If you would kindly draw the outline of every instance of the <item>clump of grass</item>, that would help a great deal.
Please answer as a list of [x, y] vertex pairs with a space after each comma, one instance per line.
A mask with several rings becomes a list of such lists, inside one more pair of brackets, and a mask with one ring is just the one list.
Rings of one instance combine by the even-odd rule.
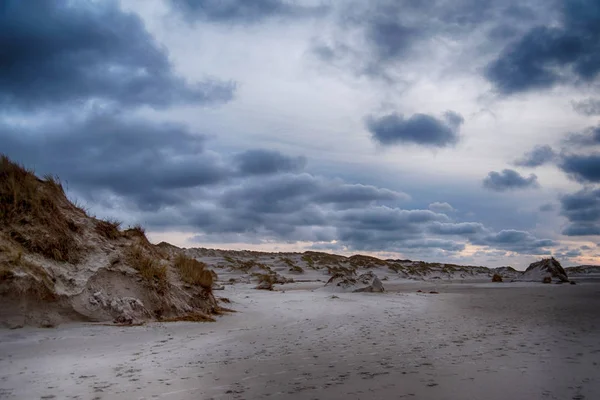
[[194, 312], [185, 315], [167, 318], [161, 321], [168, 322], [215, 322], [216, 320], [210, 316], [206, 314], [199, 312]]
[[254, 267], [257, 267], [263, 270], [270, 271], [270, 268], [264, 264], [263, 263], [259, 263], [254, 260], [243, 261], [239, 266], [239, 269], [246, 273], [251, 269]]
[[132, 227], [130, 227], [124, 231], [124, 234], [128, 237], [132, 238], [135, 237], [148, 241], [146, 234], [145, 228], [144, 228], [139, 224], [137, 224]]
[[47, 176], [43, 179], [39, 179], [33, 172], [14, 162], [3, 154], [0, 158], [0, 228], [10, 237], [28, 250], [55, 261], [75, 263], [79, 261], [80, 253], [80, 248], [73, 234], [78, 231], [79, 227], [65, 215], [64, 210], [69, 209], [74, 212], [81, 212], [67, 200], [62, 186], [57, 178], [53, 176]]
[[303, 255], [302, 258], [302, 260], [306, 262], [309, 268], [314, 269], [315, 269], [315, 267], [313, 259], [308, 255]]
[[0, 282], [3, 282], [11, 279], [15, 276], [14, 272], [10, 269], [4, 266], [3, 266], [1, 267], [0, 268]]
[[349, 257], [348, 261], [352, 266], [359, 267], [365, 267], [382, 266], [386, 266], [387, 262], [377, 258], [369, 256], [361, 255], [354, 255]]
[[115, 240], [121, 237], [121, 233], [119, 229], [121, 225], [121, 221], [110, 219], [105, 220], [100, 220], [96, 221], [95, 231], [102, 236], [110, 240]]
[[296, 266], [295, 265], [295, 263], [290, 259], [286, 257], [280, 257], [281, 261], [282, 261], [290, 267]]
[[141, 247], [134, 245], [128, 248], [126, 252], [126, 262], [133, 268], [138, 271], [141, 277], [147, 282], [158, 288], [163, 289], [167, 286], [168, 281], [167, 274], [167, 268], [159, 263], [154, 259], [146, 255]]
[[211, 290], [216, 274], [212, 271], [208, 270], [206, 264], [197, 260], [186, 256], [182, 254], [180, 254], [175, 258], [174, 265], [183, 281], [188, 284], [200, 286], [207, 290]]
[[289, 269], [290, 272], [303, 273], [304, 271], [300, 266], [294, 265]]

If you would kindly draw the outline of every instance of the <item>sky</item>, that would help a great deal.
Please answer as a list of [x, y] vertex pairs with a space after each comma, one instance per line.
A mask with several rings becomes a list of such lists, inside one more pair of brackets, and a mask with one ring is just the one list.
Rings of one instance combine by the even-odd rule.
[[0, 151], [38, 173], [59, 175], [70, 197], [99, 217], [120, 219], [124, 226], [143, 224], [152, 242], [167, 241], [179, 246], [272, 251], [321, 251], [496, 267], [509, 265], [522, 270], [538, 258], [554, 256], [565, 265], [598, 264], [600, 237], [600, 2], [596, 0], [105, 0], [38, 0], [34, 8], [19, 0], [0, 0]]

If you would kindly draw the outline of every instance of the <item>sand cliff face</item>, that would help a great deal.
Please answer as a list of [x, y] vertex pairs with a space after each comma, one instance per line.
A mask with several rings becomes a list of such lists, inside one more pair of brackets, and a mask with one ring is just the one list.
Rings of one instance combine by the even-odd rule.
[[130, 324], [143, 321], [179, 318], [211, 319], [210, 315], [219, 309], [210, 287], [201, 285], [202, 279], [193, 280], [178, 267], [177, 260], [150, 243], [139, 226], [122, 231], [118, 222], [99, 220], [88, 215], [86, 211], [70, 202], [57, 179], [50, 177], [40, 179], [30, 172], [2, 157], [0, 161], [0, 303], [0, 326], [17, 327], [25, 325], [50, 326], [69, 321], [103, 321]]
[[531, 281], [551, 283], [553, 281], [564, 282], [568, 282], [569, 280], [566, 272], [558, 261], [553, 258], [549, 258], [531, 264], [519, 279], [523, 281]]

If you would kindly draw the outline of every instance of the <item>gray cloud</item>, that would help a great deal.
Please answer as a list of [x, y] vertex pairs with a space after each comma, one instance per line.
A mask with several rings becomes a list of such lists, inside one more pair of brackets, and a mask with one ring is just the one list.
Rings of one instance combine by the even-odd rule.
[[248, 150], [235, 156], [234, 161], [239, 172], [243, 175], [270, 174], [281, 172], [285, 172], [298, 171], [303, 169], [306, 163], [306, 158], [302, 157], [290, 157], [279, 152], [270, 150], [260, 149]]
[[576, 102], [576, 101], [572, 102], [573, 109], [578, 113], [585, 116], [596, 116], [600, 115], [600, 99], [588, 98], [588, 99]]
[[499, 232], [485, 235], [480, 238], [472, 240], [473, 244], [483, 245], [495, 248], [516, 252], [523, 254], [528, 254], [541, 255], [550, 254], [549, 248], [558, 244], [554, 241], [549, 239], [539, 239], [530, 233], [528, 232], [516, 230], [503, 230]]
[[279, 17], [282, 18], [300, 18], [320, 16], [328, 12], [328, 7], [323, 5], [317, 6], [307, 6], [295, 4], [291, 2], [278, 0], [169, 0], [171, 5], [175, 11], [179, 13], [189, 22], [194, 22], [199, 20], [220, 23], [241, 23], [246, 24], [257, 23], [269, 18]]
[[577, 192], [562, 196], [560, 200], [561, 204], [561, 215], [565, 216], [570, 223], [564, 228], [563, 233], [568, 236], [579, 236], [600, 235], [600, 189], [595, 189], [585, 188]]
[[166, 53], [146, 30], [139, 16], [121, 11], [113, 1], [103, 2], [75, 2], [64, 0], [41, 0], [33, 8], [21, 1], [4, 2], [0, 14], [0, 47], [2, 51], [2, 60], [0, 64], [0, 103], [5, 109], [13, 107], [24, 110], [61, 105], [79, 105], [93, 100], [118, 107], [145, 105], [164, 107], [179, 103], [193, 103], [198, 104], [229, 101], [232, 97], [235, 89], [234, 84], [211, 80], [192, 84], [175, 75]]
[[586, 154], [588, 155], [578, 154], [574, 154], [564, 155], [559, 165], [560, 168], [571, 177], [576, 180], [582, 182], [589, 182], [596, 183], [600, 182], [600, 153]]
[[600, 144], [600, 125], [589, 127], [580, 132], [568, 134], [564, 141], [565, 145], [585, 146], [596, 145]]
[[368, 116], [366, 119], [366, 125], [374, 140], [383, 145], [391, 145], [403, 143], [434, 147], [446, 147], [456, 144], [459, 140], [459, 127], [464, 121], [463, 117], [453, 111], [448, 111], [444, 116], [443, 120], [424, 114], [415, 114], [407, 119], [403, 116], [395, 113], [380, 117]]
[[429, 227], [429, 231], [432, 233], [442, 235], [474, 235], [486, 231], [485, 227], [480, 223], [467, 222], [459, 223], [442, 223], [436, 222]]
[[515, 165], [519, 166], [528, 167], [537, 167], [541, 166], [545, 164], [552, 163], [556, 160], [557, 155], [551, 147], [547, 145], [541, 145], [537, 146], [521, 158], [515, 161]]
[[157, 209], [165, 205], [179, 204], [186, 201], [185, 193], [174, 189], [187, 189], [222, 182], [231, 175], [230, 169], [221, 161], [219, 156], [203, 149], [205, 138], [178, 124], [152, 123], [109, 115], [99, 114], [83, 121], [68, 121], [52, 126], [48, 125], [38, 129], [26, 130], [5, 125], [0, 127], [0, 148], [10, 156], [34, 168], [37, 172], [58, 174], [87, 198], [93, 197], [94, 193], [104, 190], [127, 197], [131, 196], [138, 207], [146, 209]]
[[537, 176], [533, 174], [526, 178], [522, 176], [516, 171], [509, 169], [504, 169], [501, 173], [494, 171], [490, 172], [487, 177], [483, 181], [483, 186], [488, 189], [501, 192], [502, 191], [531, 188], [538, 188], [539, 184], [537, 180]]
[[590, 82], [596, 78], [600, 69], [600, 5], [596, 0], [562, 1], [562, 23], [560, 27], [550, 26], [538, 26], [533, 28], [517, 41], [510, 44], [503, 50], [499, 57], [487, 66], [486, 76], [502, 94], [510, 94], [535, 89], [549, 88], [557, 84], [577, 81]]
[[435, 202], [430, 204], [429, 205], [429, 209], [435, 212], [444, 213], [454, 212], [456, 211], [449, 203], [445, 202]]
[[540, 206], [539, 209], [540, 212], [551, 212], [555, 210], [555, 208], [554, 204], [550, 203], [548, 203]]
[[448, 42], [459, 43], [470, 35], [487, 36], [488, 40], [484, 48], [467, 50], [469, 57], [463, 51], [458, 51], [459, 58], [468, 57], [459, 63], [473, 63], [472, 58], [496, 49], [500, 50], [507, 41], [543, 20], [555, 7], [547, 2], [529, 0], [526, 5], [518, 1], [478, 0], [458, 0], [454, 1], [438, 0], [415, 1], [375, 0], [373, 1], [346, 1], [342, 3], [339, 19], [339, 28], [332, 38], [319, 40], [313, 48], [314, 54], [324, 62], [348, 69], [358, 75], [383, 80], [387, 83], [406, 83], [407, 77], [403, 75], [399, 68], [425, 54], [430, 54], [438, 49], [437, 45]]

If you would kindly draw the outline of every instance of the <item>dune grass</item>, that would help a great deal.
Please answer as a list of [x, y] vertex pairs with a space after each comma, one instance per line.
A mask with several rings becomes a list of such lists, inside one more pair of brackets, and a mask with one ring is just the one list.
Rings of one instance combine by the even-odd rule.
[[62, 185], [56, 177], [48, 175], [40, 180], [33, 172], [14, 162], [4, 155], [0, 155], [0, 228], [13, 240], [28, 250], [55, 261], [76, 263], [80, 258], [81, 250], [74, 236], [79, 229], [78, 225], [64, 214], [64, 208], [70, 206], [73, 211], [80, 211], [70, 204], [66, 198]]
[[182, 280], [186, 283], [193, 285], [200, 286], [206, 290], [211, 290], [214, 280], [213, 272], [207, 269], [207, 265], [204, 263], [192, 258], [188, 257], [183, 254], [179, 254], [175, 259], [174, 266], [178, 272]]
[[168, 284], [167, 267], [146, 254], [140, 246], [132, 245], [126, 249], [126, 262], [133, 268], [138, 271], [141, 277], [147, 282], [158, 288], [164, 289]]
[[98, 234], [110, 240], [116, 240], [122, 236], [120, 230], [121, 222], [117, 220], [109, 219], [104, 220], [96, 220], [95, 230]]

